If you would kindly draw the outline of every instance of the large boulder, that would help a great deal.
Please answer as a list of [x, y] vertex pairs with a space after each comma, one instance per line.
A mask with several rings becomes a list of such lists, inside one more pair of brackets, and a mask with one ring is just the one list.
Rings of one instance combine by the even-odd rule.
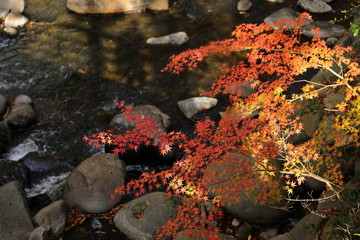
[[167, 10], [169, 7], [169, 0], [99, 0], [95, 1], [91, 0], [92, 1], [86, 0], [68, 0], [66, 5], [68, 9], [77, 13], [84, 14], [106, 14], [126, 12], [142, 11], [146, 9], [157, 11]]
[[52, 203], [39, 211], [33, 218], [33, 222], [38, 226], [43, 226], [45, 229], [49, 227], [51, 231], [52, 235], [52, 236], [59, 237], [62, 232], [63, 232], [65, 228], [66, 218], [66, 214], [67, 208], [65, 204], [64, 200], [59, 200]]
[[301, 219], [288, 234], [288, 239], [291, 240], [313, 240], [317, 239], [316, 236], [322, 225], [325, 220], [326, 219], [322, 217], [311, 213]]
[[134, 240], [146, 240], [155, 239], [156, 235], [156, 230], [165, 225], [168, 220], [172, 218], [176, 211], [176, 201], [167, 197], [165, 193], [161, 192], [154, 192], [133, 200], [129, 202], [122, 208], [117, 212], [114, 218], [114, 222], [117, 228], [131, 239]]
[[28, 187], [29, 183], [29, 172], [22, 162], [8, 160], [0, 159], [0, 186], [13, 181], [17, 181], [23, 187]]
[[[321, 38], [338, 38], [342, 36], [347, 30], [344, 26], [337, 24], [333, 24], [327, 21], [315, 21], [313, 22], [308, 24], [303, 27], [302, 30], [303, 34], [308, 37], [314, 37], [315, 35], [320, 37]], [[315, 28], [320, 30], [320, 32], [314, 32]]]
[[114, 199], [111, 198], [111, 194], [113, 194], [115, 189], [124, 185], [125, 183], [126, 168], [124, 162], [118, 158], [118, 156], [110, 153], [96, 154], [85, 160], [75, 168], [66, 181], [63, 192], [63, 198], [68, 206], [78, 208], [82, 211], [92, 213], [99, 213], [108, 211], [117, 203], [121, 200], [121, 195], [118, 194], [114, 195]]
[[[187, 231], [182, 231], [173, 239], [176, 240], [190, 240], [194, 239], [201, 240], [205, 240], [209, 239], [208, 235], [209, 233], [202, 232], [199, 230], [189, 230]], [[220, 240], [235, 240], [235, 237], [233, 236], [220, 233], [217, 233], [217, 234], [214, 232], [211, 234], [216, 234]]]
[[[251, 190], [255, 193], [254, 197], [249, 195], [241, 184], [239, 177], [235, 175], [240, 173], [244, 165], [253, 164], [255, 160], [239, 153], [233, 153], [227, 155], [224, 161], [211, 163], [206, 169], [204, 174], [205, 184], [205, 188], [208, 190], [211, 197], [221, 197], [225, 205], [225, 210], [232, 216], [238, 218], [238, 219], [251, 224], [266, 226], [273, 226], [283, 221], [287, 216], [287, 212], [282, 210], [283, 202], [278, 202], [266, 203], [263, 205], [253, 202], [257, 195], [262, 193], [264, 189], [272, 189], [271, 185], [266, 185], [272, 183], [271, 179], [266, 183], [261, 183], [260, 179], [254, 183]], [[229, 199], [220, 192], [224, 189], [233, 189], [232, 199]], [[279, 190], [280, 194], [282, 194], [280, 188]], [[237, 185], [239, 189], [235, 189]], [[246, 179], [243, 179], [244, 184]]]
[[30, 235], [34, 228], [32, 223], [31, 216], [26, 200], [26, 197], [24, 192], [17, 181], [14, 181], [0, 187], [0, 239], [9, 240], [28, 240]]

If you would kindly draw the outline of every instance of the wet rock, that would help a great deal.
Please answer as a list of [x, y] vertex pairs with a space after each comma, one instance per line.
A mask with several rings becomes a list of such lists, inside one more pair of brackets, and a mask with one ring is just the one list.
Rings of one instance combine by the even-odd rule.
[[[264, 19], [264, 22], [271, 25], [274, 29], [279, 29], [285, 26], [288, 28], [293, 29], [297, 27], [292, 24], [291, 21], [298, 17], [300, 13], [297, 12], [290, 8], [282, 8], [277, 11], [273, 13]], [[279, 21], [282, 21], [280, 20], [288, 20], [280, 25], [276, 23]], [[312, 20], [307, 20], [310, 22], [312, 22]]]
[[122, 208], [117, 212], [114, 218], [114, 222], [117, 228], [131, 239], [133, 240], [154, 239], [155, 237], [156, 230], [165, 225], [168, 220], [172, 218], [176, 211], [176, 204], [174, 200], [169, 198], [162, 192], [154, 192], [133, 200], [129, 202]]
[[238, 0], [237, 6], [237, 10], [240, 11], [246, 11], [250, 10], [251, 6], [252, 6], [252, 2], [248, 0], [240, 0], [239, 2]]
[[28, 18], [24, 16], [19, 12], [15, 11], [11, 11], [11, 12], [7, 14], [4, 20], [4, 24], [5, 28], [15, 28], [24, 26], [28, 21]]
[[217, 104], [218, 100], [214, 98], [204, 97], [194, 97], [184, 100], [180, 101], [177, 103], [180, 109], [187, 118], [190, 118], [201, 111], [209, 109], [213, 107]]
[[[266, 226], [271, 226], [281, 223], [287, 216], [287, 212], [280, 209], [283, 203], [271, 203], [272, 206], [255, 204], [253, 198], [247, 195], [242, 187], [240, 185], [238, 190], [234, 192], [233, 197], [239, 200], [235, 203], [222, 196], [223, 201], [225, 205], [225, 210], [232, 216], [238, 218], [238, 219], [251, 224]], [[225, 161], [213, 163], [206, 168], [204, 175], [204, 179], [210, 179], [205, 183], [211, 197], [219, 196], [219, 189], [223, 188], [232, 187], [236, 184], [232, 178], [227, 178], [235, 173], [236, 169], [242, 168], [243, 161], [252, 162], [255, 161], [241, 154], [235, 153], [227, 156]], [[267, 186], [259, 182], [257, 185], [252, 187], [253, 191], [257, 191], [261, 192]], [[236, 163], [241, 163], [240, 165], [236, 166]]]
[[[161, 129], [162, 127], [165, 131], [170, 128], [171, 123], [170, 116], [169, 116], [156, 107], [151, 105], [137, 105], [139, 106], [135, 106], [132, 110], [134, 113], [139, 114], [142, 116], [150, 116]], [[125, 130], [131, 129], [134, 125], [136, 123], [128, 122], [126, 119], [128, 115], [123, 113], [122, 114], [118, 114], [114, 116], [114, 117], [110, 123], [110, 128], [117, 128]]]
[[30, 240], [49, 240], [53, 239], [50, 232], [50, 228], [49, 226], [43, 227], [45, 226], [40, 226], [36, 228], [35, 228], [32, 232], [30, 236]]
[[[341, 25], [337, 24], [333, 24], [327, 21], [315, 21], [311, 23], [306, 25], [302, 28], [303, 34], [308, 37], [314, 37], [315, 35], [320, 37], [321, 38], [338, 38], [340, 37], [347, 31], [345, 27]], [[315, 33], [311, 31], [316, 29], [319, 29], [320, 31], [319, 33]]]
[[68, 9], [77, 13], [86, 14], [107, 14], [125, 12], [131, 12], [142, 11], [148, 9], [155, 11], [160, 11], [169, 9], [169, 0], [109, 0], [100, 0], [96, 1], [80, 0], [68, 0], [66, 5]]
[[108, 211], [117, 203], [121, 200], [121, 195], [118, 194], [114, 195], [114, 199], [111, 199], [111, 194], [113, 194], [115, 189], [124, 185], [125, 183], [125, 179], [126, 171], [124, 162], [115, 155], [110, 153], [100, 154], [94, 155], [80, 163], [70, 175], [65, 184], [63, 192], [63, 198], [69, 207], [76, 207], [85, 212], [94, 213], [99, 213]]
[[9, 36], [15, 36], [20, 32], [15, 28], [11, 27], [7, 27], [2, 30]]
[[13, 240], [28, 240], [30, 235], [34, 228], [32, 222], [30, 212], [26, 202], [26, 197], [24, 192], [20, 185], [17, 181], [14, 181], [0, 187], [0, 227], [0, 239]]
[[29, 173], [25, 166], [24, 166], [22, 162], [12, 161], [1, 159], [0, 160], [0, 186], [16, 180], [23, 187], [27, 187], [29, 184]]
[[17, 128], [23, 128], [28, 127], [36, 122], [37, 117], [34, 109], [31, 103], [29, 103], [29, 97], [22, 95], [18, 96], [20, 97], [15, 98], [9, 112], [5, 117], [5, 119], [7, 123], [10, 127]]
[[322, 13], [331, 12], [332, 10], [331, 6], [329, 6], [326, 2], [319, 0], [299, 0], [298, 3], [299, 6], [308, 11], [312, 13]]
[[7, 105], [7, 97], [1, 94], [0, 95], [0, 120], [3, 115], [6, 109]]
[[153, 45], [181, 45], [188, 41], [189, 37], [188, 36], [185, 32], [180, 32], [182, 31], [159, 37], [153, 37], [146, 40], [146, 44]]
[[52, 203], [39, 211], [33, 218], [33, 222], [38, 226], [42, 226], [45, 228], [50, 227], [51, 232], [53, 236], [58, 237], [59, 237], [62, 232], [63, 232], [65, 228], [66, 218], [66, 214], [67, 208], [65, 204], [64, 200], [59, 200]]
[[302, 218], [289, 233], [288, 235], [288, 239], [291, 240], [305, 240], [303, 239], [311, 240], [315, 240], [316, 238], [317, 233], [321, 227], [325, 219], [317, 215], [311, 213]]
[[11, 135], [11, 133], [8, 125], [5, 121], [1, 121], [0, 124], [0, 153], [4, 152], [10, 139]]
[[[189, 230], [185, 231], [181, 231], [174, 239], [175, 240], [190, 240], [194, 239], [201, 240], [205, 240], [209, 239], [208, 234], [210, 233], [202, 232], [200, 231], [202, 230]], [[221, 233], [217, 233], [216, 235], [218, 236], [220, 240], [234, 240], [237, 239], [233, 236]], [[215, 234], [215, 232], [214, 232], [211, 234]]]
[[20, 12], [20, 13], [24, 11], [25, 4], [24, 0], [1, 0], [0, 3], [0, 9], [11, 10], [15, 11]]

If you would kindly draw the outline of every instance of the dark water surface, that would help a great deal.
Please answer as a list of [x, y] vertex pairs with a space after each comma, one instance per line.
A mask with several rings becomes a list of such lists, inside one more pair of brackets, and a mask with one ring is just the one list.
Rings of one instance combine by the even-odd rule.
[[[64, 10], [64, 5], [51, 6], [54, 16], [39, 20], [35, 16], [27, 26], [20, 30], [20, 34], [15, 37], [0, 35], [0, 93], [11, 98], [20, 94], [25, 94], [33, 98], [38, 115], [38, 123], [27, 130], [15, 132], [8, 151], [2, 158], [19, 161], [27, 152], [37, 152], [71, 162], [75, 165], [95, 153], [104, 150], [88, 148], [82, 141], [82, 137], [105, 129], [117, 110], [113, 103], [123, 99], [130, 104], [153, 104], [172, 117], [174, 130], [190, 129], [193, 123], [182, 115], [177, 107], [177, 102], [186, 98], [196, 96], [208, 87], [218, 73], [218, 67], [222, 65], [222, 58], [214, 58], [206, 62], [205, 67], [194, 72], [175, 75], [159, 71], [167, 64], [169, 56], [190, 48], [195, 48], [214, 40], [221, 40], [229, 37], [235, 26], [241, 23], [261, 23], [265, 17], [283, 7], [290, 7], [299, 11], [294, 0], [289, 0], [284, 3], [273, 3], [262, 0], [253, 0], [253, 8], [247, 14], [239, 14], [236, 9], [236, 0], [231, 4], [203, 10], [196, 1], [184, 1], [172, 2], [172, 10], [162, 13], [146, 12], [106, 16], [86, 15], [82, 16]], [[189, 41], [182, 46], [175, 47], [153, 46], [145, 46], [146, 38], [168, 34], [184, 30], [190, 37]], [[335, 16], [340, 16], [340, 11], [349, 7], [351, 0], [338, 0], [331, 4], [335, 13], [314, 15], [314, 19], [331, 19]], [[64, 239], [119, 239], [117, 233], [111, 230], [106, 234], [101, 231], [92, 233], [92, 237], [79, 238], [74, 234]]]

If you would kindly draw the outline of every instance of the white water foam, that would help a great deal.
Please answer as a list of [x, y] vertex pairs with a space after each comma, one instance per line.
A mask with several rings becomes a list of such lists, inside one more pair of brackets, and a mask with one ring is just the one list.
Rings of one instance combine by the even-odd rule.
[[43, 140], [44, 136], [54, 135], [57, 132], [53, 131], [35, 131], [32, 133], [24, 140], [19, 144], [10, 149], [8, 153], [4, 154], [5, 155], [3, 157], [7, 160], [18, 161], [29, 153], [32, 152], [38, 152], [43, 153], [48, 152], [48, 147], [44, 144], [40, 143], [45, 140]]
[[43, 194], [44, 194], [48, 195], [51, 200], [55, 201], [61, 198], [62, 194], [62, 189], [67, 177], [70, 175], [70, 172], [66, 172], [56, 176], [49, 176], [41, 181], [39, 184], [34, 185], [29, 188], [25, 188], [25, 191], [27, 198], [31, 198], [38, 195]]

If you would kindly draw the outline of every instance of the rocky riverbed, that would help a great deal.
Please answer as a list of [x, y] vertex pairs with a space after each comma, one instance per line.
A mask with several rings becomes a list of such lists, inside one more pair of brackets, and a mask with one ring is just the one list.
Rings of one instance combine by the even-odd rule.
[[[293, 16], [309, 7], [298, 6], [298, 1], [290, 0], [258, 3], [254, 1], [249, 9], [239, 9], [238, 1], [195, 1], [179, 0], [140, 6], [124, 13], [85, 15], [69, 6], [66, 0], [55, 1], [46, 0], [6, 1], [7, 5], [0, 5], [1, 32], [0, 37], [0, 93], [4, 100], [0, 105], [2, 123], [8, 136], [1, 140], [2, 151], [0, 184], [1, 196], [10, 196], [1, 200], [2, 206], [11, 203], [20, 215], [14, 216], [2, 207], [0, 216], [6, 216], [0, 222], [0, 232], [7, 234], [5, 239], [28, 239], [33, 231], [33, 239], [49, 239], [54, 236], [69, 240], [74, 239], [119, 239], [120, 229], [133, 239], [137, 239], [130, 230], [126, 230], [119, 222], [109, 226], [101, 217], [95, 215], [76, 228], [64, 233], [66, 204], [74, 204], [67, 193], [63, 201], [63, 188], [70, 174], [76, 172], [96, 154], [104, 154], [105, 149], [94, 149], [85, 145], [82, 136], [105, 130], [118, 111], [114, 103], [122, 99], [136, 106], [147, 104], [155, 106], [172, 121], [171, 128], [191, 133], [195, 118], [200, 116], [195, 108], [204, 109], [191, 100], [189, 112], [183, 112], [178, 102], [198, 95], [207, 88], [216, 75], [224, 59], [210, 59], [202, 70], [176, 76], [160, 71], [168, 61], [168, 57], [189, 48], [198, 47], [210, 41], [227, 38], [236, 25], [243, 23], [262, 23], [267, 17], [270, 22], [277, 18], [275, 13], [280, 11], [280, 16]], [[149, 164], [146, 160], [136, 164], [126, 163], [125, 170], [135, 176], [142, 172], [167, 167], [172, 164], [160, 164], [153, 159]], [[329, 2], [332, 11], [325, 13], [312, 13], [314, 20], [326, 20], [341, 16], [340, 11], [349, 7], [350, 1], [337, 1]], [[349, 22], [343, 22], [335, 30], [322, 23], [313, 26], [323, 26], [324, 36], [338, 39], [346, 30]], [[10, 120], [11, 112], [19, 112], [31, 120], [22, 125]], [[208, 105], [210, 115], [216, 115], [223, 110], [222, 102]], [[147, 197], [142, 203], [149, 201], [159, 202], [164, 201], [158, 193]], [[125, 213], [119, 213], [116, 218], [130, 220]], [[20, 101], [15, 99], [19, 96], [29, 97], [31, 101]], [[103, 194], [107, 195], [113, 189], [110, 185]], [[91, 212], [93, 202], [83, 210]], [[267, 232], [262, 228], [249, 227], [253, 230]], [[311, 126], [317, 121], [312, 118], [308, 121]], [[164, 219], [171, 215], [171, 211], [162, 215]], [[118, 168], [124, 178], [124, 167]], [[116, 184], [122, 184], [124, 179], [119, 180]], [[323, 222], [315, 218], [316, 224]], [[237, 229], [248, 226], [241, 224]], [[172, 34], [180, 32], [176, 38]], [[312, 129], [305, 134], [311, 135]], [[156, 39], [160, 45], [154, 44]]]

